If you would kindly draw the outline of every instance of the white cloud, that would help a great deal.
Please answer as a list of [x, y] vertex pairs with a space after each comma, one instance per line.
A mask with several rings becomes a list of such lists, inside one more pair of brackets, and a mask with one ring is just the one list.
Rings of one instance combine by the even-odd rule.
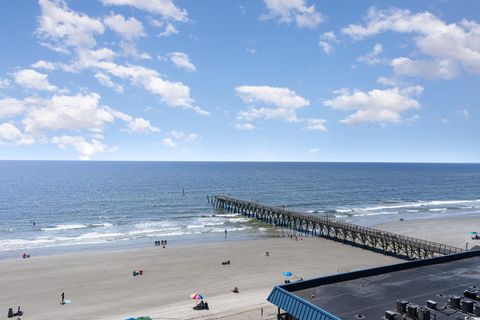
[[336, 92], [337, 96], [333, 99], [324, 101], [324, 105], [343, 111], [355, 111], [346, 118], [340, 121], [346, 124], [357, 124], [366, 122], [393, 123], [399, 123], [401, 120], [401, 114], [406, 111], [420, 108], [420, 103], [414, 98], [423, 92], [423, 88], [419, 86], [404, 88], [405, 89], [393, 88], [384, 90], [376, 89], [366, 92], [356, 90], [351, 92], [345, 88]]
[[177, 147], [178, 143], [182, 142], [187, 143], [192, 143], [200, 139], [199, 135], [195, 133], [187, 133], [180, 131], [171, 131], [166, 134], [168, 136], [160, 142], [166, 146], [174, 148]]
[[111, 62], [104, 61], [96, 63], [96, 67], [116, 77], [123, 79], [129, 79], [135, 85], [141, 86], [151, 93], [159, 95], [162, 101], [166, 103], [168, 106], [179, 107], [186, 109], [191, 109], [200, 114], [204, 115], [208, 114], [208, 112], [194, 105], [194, 101], [190, 96], [190, 88], [182, 83], [180, 82], [173, 82], [162, 79], [158, 73], [154, 70], [139, 66], [132, 65], [128, 66], [118, 65]]
[[381, 84], [385, 86], [400, 86], [402, 85], [402, 81], [400, 81], [397, 77], [387, 78], [389, 77], [380, 76], [376, 81]]
[[39, 0], [41, 15], [39, 18], [39, 25], [36, 32], [39, 37], [49, 42], [44, 43], [51, 48], [61, 52], [67, 52], [67, 47], [85, 47], [92, 48], [97, 44], [93, 35], [104, 33], [104, 27], [100, 20], [88, 16], [82, 13], [75, 12], [67, 7], [65, 1], [61, 0]]
[[19, 130], [16, 126], [10, 123], [2, 123], [0, 126], [0, 145], [5, 144], [14, 144], [25, 145], [34, 143], [34, 139], [30, 136], [26, 135]]
[[316, 10], [314, 5], [308, 6], [305, 0], [264, 0], [266, 6], [268, 10], [268, 13], [261, 16], [261, 19], [267, 19], [278, 18], [280, 23], [284, 23], [289, 24], [294, 21], [299, 28], [315, 28], [325, 20], [324, 16]]
[[314, 148], [310, 150], [307, 152], [311, 155], [312, 155], [316, 156], [319, 155], [320, 151], [320, 149], [316, 148]]
[[171, 35], [174, 34], [178, 34], [179, 32], [178, 30], [172, 23], [168, 22], [160, 21], [156, 19], [150, 19], [149, 21], [152, 26], [159, 28], [164, 28], [164, 31], [161, 32], [157, 35], [161, 37], [166, 37]]
[[55, 65], [51, 62], [43, 60], [40, 60], [33, 64], [32, 63], [32, 67], [36, 69], [41, 69], [49, 71], [55, 70]]
[[166, 146], [174, 148], [177, 146], [176, 142], [171, 138], [166, 138], [162, 140], [161, 143]]
[[13, 98], [3, 98], [5, 99], [0, 99], [0, 118], [2, 117], [6, 117], [15, 115], [19, 114], [23, 112], [25, 108], [23, 102], [20, 100]]
[[56, 91], [58, 88], [55, 86], [50, 84], [48, 80], [48, 75], [40, 73], [32, 69], [24, 69], [14, 73], [15, 82], [20, 85], [26, 88], [39, 90], [52, 91]]
[[170, 131], [167, 135], [176, 140], [181, 140], [187, 142], [193, 142], [199, 139], [200, 137], [198, 134], [194, 133], [187, 134], [187, 133], [180, 131]]
[[240, 124], [240, 123], [235, 125], [235, 128], [241, 130], [254, 130], [255, 128], [252, 124], [248, 123], [244, 123]]
[[161, 130], [157, 127], [152, 126], [150, 122], [147, 120], [143, 118], [133, 118], [128, 124], [128, 129], [130, 132], [139, 133], [143, 133], [147, 134], [151, 133], [155, 133], [160, 131]]
[[130, 56], [138, 60], [149, 60], [152, 58], [151, 57], [148, 53], [144, 52], [139, 52], [136, 46], [133, 42], [125, 41], [121, 41], [119, 45], [122, 50], [123, 54], [128, 57], [129, 56]]
[[333, 44], [336, 44], [340, 42], [336, 37], [334, 32], [330, 31], [331, 32], [326, 32], [321, 35], [320, 38], [319, 45], [326, 54], [330, 54], [333, 53], [334, 49]]
[[240, 86], [235, 89], [240, 97], [245, 103], [252, 104], [265, 104], [269, 106], [273, 106], [276, 108], [270, 108], [262, 107], [258, 108], [254, 107], [247, 111], [241, 111], [238, 115], [237, 119], [249, 121], [257, 119], [270, 119], [274, 118], [283, 119], [292, 122], [297, 121], [296, 110], [309, 105], [311, 103], [306, 99], [298, 95], [293, 91], [287, 88], [264, 86]]
[[480, 24], [474, 21], [462, 20], [461, 22], [448, 24], [429, 12], [413, 14], [408, 10], [392, 9], [383, 11], [372, 8], [368, 12], [365, 26], [352, 24], [342, 29], [343, 33], [357, 40], [388, 31], [403, 33], [411, 33], [415, 35], [414, 40], [420, 52], [431, 59], [413, 61], [407, 58], [399, 58], [395, 71], [403, 75], [431, 78], [450, 79], [458, 74], [458, 65], [462, 66], [466, 72], [480, 74]]
[[327, 127], [325, 126], [326, 120], [324, 119], [320, 119], [310, 118], [312, 119], [307, 119], [307, 121], [308, 125], [307, 125], [306, 129], [311, 130], [323, 131], [327, 131]]
[[178, 52], [172, 52], [167, 55], [171, 58], [170, 59], [174, 64], [176, 66], [179, 68], [183, 69], [190, 72], [196, 71], [196, 67], [193, 65], [189, 59], [189, 57], [186, 53]]
[[100, 0], [103, 5], [113, 6], [111, 5], [122, 6], [126, 5], [134, 7], [138, 9], [150, 12], [156, 14], [160, 15], [164, 18], [182, 22], [188, 21], [188, 15], [186, 10], [176, 7], [174, 3], [170, 0]]
[[383, 63], [385, 62], [385, 59], [382, 59], [378, 57], [383, 51], [383, 47], [381, 44], [377, 43], [378, 44], [375, 44], [371, 52], [364, 56], [357, 57], [357, 61], [366, 63], [367, 64], [371, 65]]
[[167, 23], [164, 31], [159, 33], [158, 36], [163, 37], [169, 36], [174, 34], [178, 34], [179, 32], [177, 28], [172, 24], [171, 23]]
[[145, 36], [143, 25], [140, 21], [137, 20], [133, 17], [126, 19], [121, 15], [117, 14], [117, 15], [112, 14], [104, 18], [104, 23], [111, 29], [117, 33], [123, 38], [129, 41], [133, 40], [140, 37]]
[[119, 93], [123, 93], [123, 86], [120, 85], [113, 82], [109, 76], [103, 73], [97, 72], [94, 76], [99, 82], [101, 84], [106, 87], [111, 88], [118, 92]]
[[[194, 100], [190, 96], [190, 88], [181, 82], [176, 82], [164, 80], [156, 70], [137, 65], [120, 65], [111, 61], [116, 55], [112, 50], [105, 48], [96, 50], [82, 49], [78, 51], [78, 56], [77, 61], [70, 65], [63, 65], [62, 68], [67, 71], [76, 72], [80, 71], [85, 68], [93, 69], [99, 73], [119, 78], [123, 80], [129, 80], [133, 85], [142, 87], [151, 93], [158, 95], [165, 104], [172, 107], [178, 107], [192, 110], [202, 115], [208, 115], [209, 113], [194, 104]], [[101, 79], [106, 77], [99, 76]]]
[[115, 118], [110, 108], [106, 107], [99, 107], [100, 96], [94, 92], [86, 95], [77, 94], [73, 96], [61, 95], [56, 95], [48, 100], [35, 100], [31, 101], [31, 106], [22, 122], [23, 122], [26, 131], [30, 133], [37, 134], [41, 133], [46, 130], [56, 130], [65, 129], [77, 131], [84, 129], [93, 132], [101, 132], [106, 123], [113, 123]]
[[93, 139], [89, 142], [82, 136], [72, 136], [64, 135], [62, 136], [56, 136], [51, 139], [51, 143], [58, 145], [62, 149], [66, 149], [70, 147], [74, 148], [79, 155], [79, 159], [84, 160], [90, 160], [92, 156], [98, 153], [110, 151], [112, 150], [107, 146], [97, 139]]
[[8, 79], [6, 79], [0, 78], [0, 89], [8, 87], [10, 84], [10, 80]]
[[413, 60], [403, 57], [398, 57], [400, 58], [393, 59], [391, 63], [393, 70], [396, 75], [409, 76], [417, 76], [424, 77], [428, 79], [444, 79], [446, 80], [456, 78], [460, 72], [460, 70], [457, 63], [447, 59], [443, 60]]

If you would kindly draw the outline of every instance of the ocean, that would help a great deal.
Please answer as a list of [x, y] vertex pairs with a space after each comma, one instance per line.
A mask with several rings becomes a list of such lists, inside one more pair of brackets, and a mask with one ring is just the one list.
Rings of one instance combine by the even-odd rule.
[[0, 258], [14, 256], [21, 252], [44, 254], [78, 250], [152, 245], [153, 241], [167, 239], [170, 243], [222, 240], [226, 229], [230, 239], [245, 239], [272, 236], [273, 228], [234, 214], [214, 210], [207, 202], [207, 195], [224, 194], [319, 215], [326, 215], [369, 226], [402, 218], [413, 219], [478, 214], [480, 207], [480, 164], [414, 164], [392, 163], [314, 163], [172, 162], [0, 161]]

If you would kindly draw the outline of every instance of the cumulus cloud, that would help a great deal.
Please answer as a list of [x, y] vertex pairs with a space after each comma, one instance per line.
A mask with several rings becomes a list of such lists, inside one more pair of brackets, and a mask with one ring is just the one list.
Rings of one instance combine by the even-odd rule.
[[17, 84], [30, 89], [50, 91], [55, 91], [59, 89], [55, 86], [50, 84], [48, 80], [48, 75], [40, 73], [32, 69], [24, 69], [16, 72], [14, 74], [15, 81]]
[[41, 69], [49, 71], [55, 70], [55, 65], [51, 62], [43, 60], [40, 60], [33, 64], [32, 63], [32, 68], [37, 69]]
[[0, 118], [5, 117], [16, 115], [21, 113], [25, 110], [24, 103], [20, 100], [13, 98], [3, 98], [5, 99], [0, 99]]
[[189, 59], [189, 57], [186, 53], [178, 52], [172, 52], [167, 55], [171, 58], [170, 59], [174, 64], [176, 66], [179, 68], [183, 69], [190, 72], [196, 71], [196, 67], [193, 65]]
[[320, 151], [320, 149], [316, 148], [312, 148], [314, 149], [311, 149], [307, 152], [311, 155], [312, 155], [316, 156], [319, 155]]
[[111, 88], [118, 92], [119, 93], [123, 93], [123, 86], [120, 85], [113, 82], [109, 76], [103, 73], [97, 72], [94, 76], [99, 82], [102, 85], [106, 87]]
[[371, 52], [363, 56], [357, 57], [357, 61], [366, 63], [367, 64], [371, 65], [383, 63], [385, 62], [385, 59], [382, 59], [378, 57], [383, 51], [383, 47], [381, 44], [377, 43], [378, 44], [375, 44]]
[[151, 13], [159, 15], [166, 19], [184, 22], [188, 21], [188, 15], [186, 10], [179, 8], [170, 0], [100, 0], [103, 5], [110, 6], [131, 6], [141, 10], [147, 11]]
[[157, 35], [161, 37], [166, 37], [174, 34], [178, 34], [179, 32], [177, 28], [172, 24], [171, 23], [167, 23], [165, 26], [165, 27], [164, 31], [161, 32]]
[[254, 130], [255, 128], [252, 124], [248, 123], [239, 123], [235, 125], [235, 128], [239, 130]]
[[341, 111], [354, 112], [340, 122], [350, 125], [368, 122], [389, 123], [399, 123], [402, 118], [402, 113], [412, 109], [417, 109], [421, 106], [416, 97], [420, 96], [423, 91], [422, 86], [413, 86], [402, 89], [398, 88], [384, 89], [386, 90], [375, 89], [367, 92], [356, 90], [352, 92], [348, 89], [344, 89], [334, 92], [338, 95], [333, 99], [324, 101], [324, 105]]
[[167, 137], [162, 140], [161, 143], [166, 146], [174, 148], [178, 146], [178, 144], [182, 142], [187, 143], [192, 143], [200, 139], [199, 135], [195, 133], [187, 133], [180, 131], [171, 131], [166, 134]]
[[204, 115], [208, 114], [208, 112], [194, 105], [194, 101], [190, 96], [190, 88], [182, 83], [180, 82], [173, 82], [162, 79], [158, 73], [154, 70], [140, 66], [131, 65], [129, 66], [118, 65], [112, 62], [102, 61], [94, 64], [96, 67], [116, 77], [129, 80], [135, 85], [143, 87], [148, 91], [152, 93], [160, 96], [161, 100], [171, 107], [179, 107], [193, 110], [198, 113]]
[[269, 19], [278, 18], [280, 23], [284, 23], [288, 24], [295, 22], [298, 27], [303, 28], [315, 28], [325, 20], [324, 16], [319, 12], [316, 9], [314, 5], [308, 6], [305, 0], [264, 0], [266, 6], [269, 12], [261, 16], [261, 19]]
[[100, 95], [93, 93], [84, 95], [80, 94], [71, 96], [65, 95], [56, 95], [49, 99], [40, 99], [30, 101], [30, 106], [23, 123], [27, 132], [38, 134], [46, 130], [58, 130], [62, 129], [77, 130], [85, 129], [94, 132], [101, 132], [105, 124], [114, 122], [114, 116], [109, 108], [99, 106]]
[[143, 25], [140, 21], [137, 20], [133, 17], [126, 19], [121, 15], [117, 14], [117, 15], [112, 14], [104, 18], [104, 24], [117, 33], [123, 38], [129, 41], [133, 40], [140, 37], [145, 36]]
[[157, 127], [155, 127], [151, 125], [150, 121], [147, 120], [143, 118], [135, 118], [128, 122], [128, 131], [135, 133], [144, 133], [146, 134], [159, 132], [161, 130]]
[[36, 33], [42, 40], [47, 41], [44, 44], [57, 51], [64, 52], [68, 52], [68, 47], [86, 47], [91, 48], [96, 45], [95, 34], [100, 34], [104, 32], [104, 27], [102, 23], [99, 19], [92, 18], [84, 14], [70, 10], [64, 0], [39, 0], [41, 15], [38, 20], [39, 24]]
[[430, 79], [442, 79], [446, 80], [455, 78], [459, 75], [460, 71], [458, 64], [453, 61], [448, 59], [436, 60], [413, 60], [403, 57], [398, 57], [400, 58], [393, 59], [391, 63], [393, 70], [396, 75], [407, 76], [418, 76]]
[[297, 121], [296, 110], [310, 105], [310, 101], [298, 95], [293, 91], [287, 88], [264, 86], [240, 86], [235, 89], [240, 98], [246, 103], [251, 105], [264, 104], [268, 106], [272, 106], [275, 108], [267, 107], [253, 107], [246, 111], [240, 111], [237, 118], [240, 120], [251, 121], [257, 119], [271, 119], [275, 118], [279, 119], [283, 119], [289, 122]]
[[149, 23], [153, 26], [159, 28], [163, 28], [164, 30], [157, 35], [160, 37], [165, 37], [169, 36], [173, 34], [178, 34], [179, 32], [178, 30], [172, 23], [163, 21], [158, 21], [160, 20], [150, 18]]
[[402, 75], [419, 76], [430, 78], [450, 79], [458, 75], [459, 65], [467, 72], [480, 74], [480, 28], [480, 24], [474, 21], [464, 20], [458, 23], [452, 23], [448, 24], [429, 12], [413, 14], [408, 10], [397, 9], [381, 10], [370, 8], [366, 17], [365, 25], [352, 24], [342, 29], [343, 33], [356, 40], [360, 40], [383, 32], [390, 31], [401, 33], [410, 33], [415, 35], [414, 40], [420, 52], [430, 58], [422, 60], [411, 60], [403, 57], [393, 60], [394, 71]]
[[331, 32], [326, 32], [321, 35], [320, 38], [319, 45], [326, 54], [330, 54], [334, 52], [334, 48], [333, 45], [338, 43], [340, 42], [336, 37], [334, 32], [330, 31]]
[[166, 138], [161, 141], [162, 144], [168, 147], [175, 148], [177, 145], [175, 141], [174, 142], [172, 138]]
[[[160, 129], [154, 126], [147, 120], [143, 118], [136, 118], [112, 108], [100, 105], [100, 95], [92, 92], [87, 94], [67, 95], [55, 95], [49, 99], [33, 97], [29, 97], [22, 100], [7, 98], [0, 100], [0, 117], [6, 117], [14, 115], [21, 116], [21, 121], [25, 134], [11, 124], [3, 126], [3, 138], [0, 138], [0, 142], [12, 144], [25, 144], [34, 143], [36, 139], [40, 141], [56, 144], [63, 148], [71, 147], [79, 153], [81, 159], [88, 159], [96, 153], [114, 150], [105, 146], [101, 141], [106, 125], [112, 124], [118, 120], [125, 122], [126, 127], [123, 131], [142, 134], [157, 133]], [[90, 141], [84, 138], [85, 133], [93, 137]], [[50, 138], [53, 134], [55, 131], [55, 136]], [[75, 135], [70, 135], [71, 131]]]
[[[104, 85], [109, 86], [113, 84], [109, 82], [106, 76], [113, 82], [110, 76], [130, 81], [132, 85], [141, 87], [153, 94], [158, 95], [165, 104], [171, 107], [178, 107], [192, 110], [202, 115], [208, 115], [209, 113], [194, 104], [194, 100], [190, 95], [190, 88], [181, 82], [176, 82], [163, 79], [161, 75], [155, 70], [138, 65], [124, 65], [116, 64], [113, 60], [116, 55], [113, 51], [107, 48], [103, 48], [95, 50], [85, 49], [78, 50], [77, 59], [75, 62], [69, 65], [63, 65], [62, 68], [67, 71], [78, 72], [84, 69], [93, 69], [96, 73], [96, 78]], [[118, 86], [116, 90], [121, 90]]]
[[6, 79], [0, 78], [0, 89], [8, 87], [10, 84], [10, 80], [8, 79]]
[[51, 143], [58, 145], [59, 148], [64, 149], [71, 147], [79, 154], [79, 159], [84, 160], [90, 160], [92, 156], [98, 153], [110, 151], [111, 149], [100, 141], [96, 139], [92, 139], [88, 141], [82, 136], [72, 136], [65, 135], [61, 136], [56, 136], [51, 139]]
[[311, 130], [323, 131], [327, 131], [327, 129], [326, 124], [325, 126], [326, 121], [325, 119], [321, 119], [311, 118], [312, 119], [307, 119], [307, 124], [306, 129]]
[[2, 123], [0, 126], [0, 145], [13, 144], [25, 145], [34, 143], [34, 139], [30, 136], [23, 133], [14, 125], [10, 123]]

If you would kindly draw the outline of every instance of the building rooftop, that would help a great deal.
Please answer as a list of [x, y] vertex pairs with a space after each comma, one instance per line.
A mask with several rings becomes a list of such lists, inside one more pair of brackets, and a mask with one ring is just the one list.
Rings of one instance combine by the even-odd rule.
[[[318, 319], [383, 319], [386, 315], [386, 311], [390, 309], [392, 319], [400, 319], [402, 313], [397, 311], [397, 300], [405, 300], [401, 303], [407, 308], [406, 302], [410, 303], [409, 308], [418, 309], [408, 318], [431, 319], [464, 319], [467, 314], [474, 315], [473, 306], [480, 297], [476, 296], [475, 291], [480, 290], [480, 251], [470, 251], [470, 252], [410, 262], [318, 278], [275, 287], [267, 300], [299, 319], [316, 319], [318, 313]], [[470, 299], [464, 298], [464, 290], [469, 290]], [[460, 297], [453, 298], [452, 306], [449, 301], [452, 294]], [[429, 299], [429, 308], [418, 310], [421, 306], [426, 306]], [[480, 300], [479, 305], [480, 316]]]

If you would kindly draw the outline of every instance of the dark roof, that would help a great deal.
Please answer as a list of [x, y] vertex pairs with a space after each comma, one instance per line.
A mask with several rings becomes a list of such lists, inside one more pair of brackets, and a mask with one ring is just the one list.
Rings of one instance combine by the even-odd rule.
[[383, 319], [386, 310], [395, 310], [396, 300], [403, 299], [424, 307], [429, 299], [438, 302], [438, 309], [446, 309], [442, 311], [429, 310], [436, 315], [436, 320], [451, 318], [460, 314], [453, 310], [444, 308], [448, 302], [449, 295], [454, 294], [462, 296], [465, 289], [480, 288], [480, 251], [471, 251], [463, 253], [369, 269], [308, 280], [275, 287], [267, 300], [299, 319], [327, 319], [358, 319], [359, 313], [367, 319]]

